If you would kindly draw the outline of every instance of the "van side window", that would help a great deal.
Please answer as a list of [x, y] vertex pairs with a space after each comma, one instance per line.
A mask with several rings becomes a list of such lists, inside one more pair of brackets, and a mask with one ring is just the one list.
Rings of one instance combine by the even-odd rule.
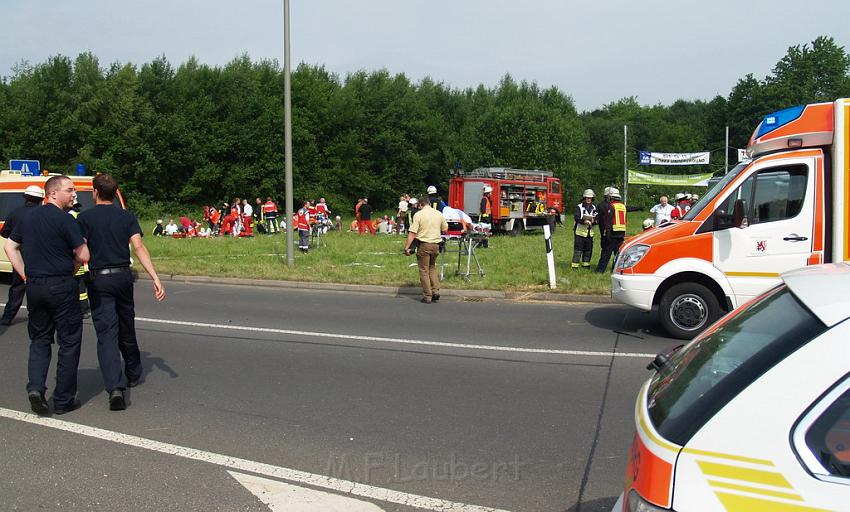
[[5, 193], [0, 193], [0, 220], [5, 221], [13, 210], [24, 204], [23, 194], [19, 191], [16, 191], [12, 193], [7, 192]]
[[850, 477], [850, 390], [847, 390], [822, 413], [806, 432], [805, 439], [806, 444], [816, 458], [831, 475], [839, 477]]
[[750, 220], [751, 224], [769, 222], [793, 218], [801, 211], [806, 192], [807, 178], [807, 166], [799, 165], [780, 168], [772, 168], [759, 172], [756, 177]]

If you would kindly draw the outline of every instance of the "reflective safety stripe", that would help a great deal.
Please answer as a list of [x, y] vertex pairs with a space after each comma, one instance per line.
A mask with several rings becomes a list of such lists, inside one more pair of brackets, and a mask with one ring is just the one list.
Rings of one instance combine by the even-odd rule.
[[610, 205], [614, 209], [613, 216], [612, 227], [612, 231], [622, 232], [626, 232], [626, 208], [624, 204], [619, 202], [614, 202]]

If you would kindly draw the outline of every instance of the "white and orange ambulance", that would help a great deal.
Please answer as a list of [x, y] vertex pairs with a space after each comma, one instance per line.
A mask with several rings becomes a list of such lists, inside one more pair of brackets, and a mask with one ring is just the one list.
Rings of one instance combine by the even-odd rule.
[[648, 311], [657, 307], [661, 325], [673, 336], [688, 340], [724, 314], [778, 283], [780, 272], [809, 265], [850, 260], [850, 106], [850, 98], [833, 102], [794, 107], [766, 116], [757, 127], [747, 148], [752, 160], [740, 164], [723, 177], [681, 220], [648, 230], [624, 243], [612, 277], [612, 297], [617, 301]]
[[[18, 171], [0, 170], [0, 229], [3, 225], [7, 217], [12, 210], [24, 204], [23, 193], [28, 186], [35, 185], [43, 189], [45, 183], [48, 179], [57, 174], [39, 175], [23, 175]], [[92, 184], [93, 176], [68, 176], [74, 183], [77, 193], [77, 200], [81, 205], [83, 211], [95, 205], [92, 194]], [[2, 248], [6, 240], [0, 236], [0, 272], [11, 272], [12, 268], [5, 253]], [[120, 189], [116, 195], [114, 203], [124, 208], [126, 207]]]
[[656, 371], [639, 392], [634, 414], [635, 428], [625, 479], [625, 490], [611, 512], [714, 511], [741, 512], [813, 512], [850, 510], [850, 327], [850, 264], [844, 262], [803, 268], [783, 273], [778, 285], [728, 315], [685, 346], [666, 354], [660, 354], [650, 366]]

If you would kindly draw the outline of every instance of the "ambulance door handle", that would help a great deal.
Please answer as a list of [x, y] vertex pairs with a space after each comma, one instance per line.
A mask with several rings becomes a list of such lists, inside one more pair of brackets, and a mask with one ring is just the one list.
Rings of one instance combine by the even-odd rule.
[[806, 237], [799, 236], [795, 234], [790, 235], [783, 238], [784, 241], [797, 242], [805, 241], [809, 239]]

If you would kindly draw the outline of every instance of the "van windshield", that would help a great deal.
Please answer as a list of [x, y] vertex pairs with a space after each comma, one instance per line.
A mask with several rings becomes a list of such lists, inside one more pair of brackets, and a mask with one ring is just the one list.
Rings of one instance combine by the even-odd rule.
[[750, 305], [718, 323], [715, 327], [681, 349], [651, 380], [648, 396], [648, 407], [650, 419], [657, 430], [664, 438], [683, 446], [726, 404], [753, 382], [789, 355], [825, 331], [827, 327], [809, 311], [783, 284], [762, 295]]
[[752, 162], [747, 161], [739, 164], [731, 170], [705, 194], [686, 214], [682, 219], [688, 221], [692, 220], [733, 180]]

